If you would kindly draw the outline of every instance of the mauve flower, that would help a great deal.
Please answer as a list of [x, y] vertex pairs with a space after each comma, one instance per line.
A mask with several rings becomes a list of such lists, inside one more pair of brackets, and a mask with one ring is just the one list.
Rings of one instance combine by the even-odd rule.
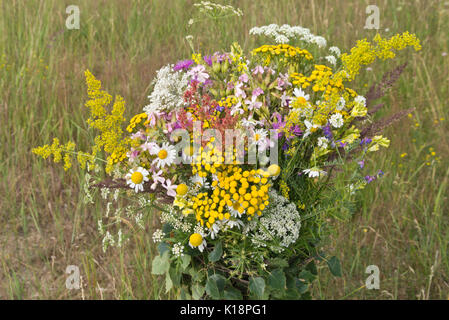
[[252, 71], [252, 72], [254, 75], [259, 74], [261, 74], [261, 76], [264, 72], [264, 68], [261, 66], [259, 65], [255, 67]]
[[239, 78], [240, 81], [244, 83], [247, 83], [249, 79], [247, 74], [243, 73], [245, 74], [242, 74]]
[[368, 184], [375, 180], [377, 178], [374, 176], [368, 176], [370, 175], [366, 176], [365, 175], [365, 179]]
[[204, 56], [203, 59], [209, 66], [212, 66], [212, 58], [209, 54], [208, 56]]
[[178, 71], [182, 69], [185, 70], [189, 69], [193, 64], [195, 62], [192, 60], [184, 60], [177, 62], [175, 66], [173, 68], [174, 71]]
[[259, 87], [255, 89], [254, 89], [252, 93], [252, 96], [256, 96], [256, 97], [264, 93], [264, 91]]
[[364, 161], [365, 160], [360, 160], [362, 161], [358, 161], [359, 167], [362, 168], [363, 168], [365, 164]]

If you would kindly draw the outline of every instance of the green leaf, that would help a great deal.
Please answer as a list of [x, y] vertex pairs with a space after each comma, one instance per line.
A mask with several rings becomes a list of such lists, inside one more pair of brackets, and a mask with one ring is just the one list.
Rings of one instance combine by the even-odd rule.
[[287, 260], [280, 258], [276, 258], [272, 260], [271, 260], [269, 264], [274, 267], [285, 268], [289, 266]]
[[286, 283], [286, 278], [284, 273], [281, 269], [277, 269], [273, 271], [272, 271], [270, 275], [269, 274], [268, 283], [271, 288], [281, 290], [285, 289]]
[[181, 283], [181, 273], [178, 268], [173, 268], [173, 267], [169, 269], [169, 274], [174, 286], [179, 287]]
[[192, 285], [192, 296], [194, 300], [197, 300], [201, 299], [204, 294], [205, 290], [205, 287], [199, 284], [200, 283], [196, 283]]
[[311, 272], [312, 274], [317, 275], [318, 273], [315, 262], [314, 261], [313, 259], [312, 261], [308, 263], [305, 269]]
[[210, 276], [209, 279], [211, 279], [216, 282], [218, 288], [221, 293], [224, 289], [226, 282], [226, 278], [223, 276], [219, 274], [214, 274]]
[[221, 257], [223, 252], [222, 247], [222, 245], [220, 241], [215, 247], [213, 251], [209, 253], [208, 258], [210, 262], [217, 262]]
[[249, 287], [251, 293], [255, 294], [257, 298], [262, 298], [263, 295], [265, 290], [265, 282], [263, 278], [261, 277], [252, 277], [254, 278], [250, 278]]
[[190, 255], [184, 254], [181, 258], [181, 267], [184, 272], [189, 265], [191, 261], [191, 257]]
[[167, 251], [161, 256], [159, 255], [154, 258], [152, 262], [152, 274], [157, 275], [162, 275], [166, 273], [169, 269], [170, 264], [169, 263], [169, 252]]
[[302, 281], [298, 279], [296, 279], [296, 287], [299, 294], [303, 294], [308, 290], [309, 286], [305, 281]]
[[339, 260], [336, 256], [332, 256], [327, 262], [329, 268], [332, 274], [337, 277], [341, 277], [342, 276], [341, 265]]
[[167, 293], [170, 291], [173, 286], [173, 282], [172, 281], [169, 273], [167, 273], [165, 278], [165, 282], [166, 292]]
[[185, 286], [182, 286], [180, 290], [180, 293], [179, 298], [182, 300], [192, 300], [192, 298], [188, 290]]
[[168, 244], [164, 242], [162, 242], [158, 244], [157, 249], [160, 255], [163, 255], [166, 251], [170, 251], [168, 250], [170, 249]]
[[206, 292], [211, 298], [216, 299], [220, 299], [220, 292], [217, 285], [216, 281], [212, 280], [214, 279], [209, 278], [206, 283], [206, 287], [205, 288]]
[[299, 280], [301, 280], [308, 283], [312, 283], [315, 279], [315, 276], [310, 272], [306, 270], [302, 270], [298, 276]]
[[243, 298], [242, 293], [237, 289], [233, 287], [228, 287], [224, 292], [224, 299], [229, 300], [242, 300]]

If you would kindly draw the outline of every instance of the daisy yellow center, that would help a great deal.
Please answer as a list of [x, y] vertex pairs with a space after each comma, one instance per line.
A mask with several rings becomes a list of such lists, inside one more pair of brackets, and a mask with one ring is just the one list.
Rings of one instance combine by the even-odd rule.
[[268, 167], [268, 172], [270, 175], [271, 176], [275, 176], [279, 175], [279, 174], [281, 170], [279, 166], [275, 164], [273, 164]]
[[303, 104], [304, 104], [308, 101], [303, 97], [298, 97], [297, 99], [298, 103]]
[[131, 176], [131, 180], [134, 184], [138, 184], [142, 183], [143, 179], [143, 176], [141, 172], [135, 171], [137, 172], [134, 172]]
[[258, 141], [259, 141], [260, 137], [260, 134], [256, 133], [258, 134], [255, 134], [255, 140]]
[[233, 203], [233, 208], [234, 210], [238, 210], [240, 207], [240, 203], [236, 202]]
[[164, 149], [160, 150], [158, 153], [158, 157], [163, 160], [163, 159], [167, 158], [168, 154], [168, 152]]
[[189, 241], [192, 246], [196, 247], [200, 245], [201, 245], [202, 241], [203, 240], [201, 235], [199, 233], [195, 233], [190, 236]]
[[184, 195], [188, 192], [188, 188], [187, 185], [183, 184], [179, 184], [176, 189], [177, 194], [180, 195]]

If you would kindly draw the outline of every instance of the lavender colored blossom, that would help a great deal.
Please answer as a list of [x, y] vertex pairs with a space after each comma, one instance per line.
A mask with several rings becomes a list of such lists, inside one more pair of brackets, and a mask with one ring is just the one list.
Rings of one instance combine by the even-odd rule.
[[210, 66], [212, 66], [212, 56], [208, 55], [209, 56], [203, 56], [203, 60]]
[[178, 71], [182, 69], [183, 70], [188, 70], [194, 63], [194, 61], [192, 60], [184, 60], [177, 62], [175, 66], [173, 67], [173, 71]]
[[256, 97], [264, 93], [264, 91], [259, 87], [255, 89], [254, 89], [252, 93], [252, 96], [256, 96]]

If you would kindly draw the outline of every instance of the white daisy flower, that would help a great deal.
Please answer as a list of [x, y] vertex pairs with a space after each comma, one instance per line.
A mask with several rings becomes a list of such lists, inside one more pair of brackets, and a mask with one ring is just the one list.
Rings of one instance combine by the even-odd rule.
[[189, 246], [193, 249], [197, 248], [200, 252], [203, 252], [206, 247], [207, 247], [207, 243], [205, 239], [205, 234], [202, 232], [196, 232], [199, 233], [201, 235], [202, 239], [202, 240], [201, 244], [197, 246], [193, 246], [189, 240]]
[[329, 120], [329, 121], [333, 127], [338, 128], [342, 127], [344, 123], [343, 118], [341, 114], [337, 113], [337, 114], [332, 115]]
[[304, 123], [306, 127], [306, 130], [303, 136], [303, 138], [305, 138], [309, 135], [317, 130], [320, 126], [313, 124], [310, 121], [306, 120], [305, 119]]
[[227, 220], [226, 225], [230, 228], [238, 227], [236, 228], [240, 229], [240, 227], [244, 227], [244, 223], [241, 220], [237, 219], [235, 220]]
[[268, 134], [266, 130], [262, 129], [255, 129], [252, 137], [253, 139], [253, 143], [261, 147], [265, 146], [266, 144], [266, 139]]
[[148, 177], [149, 173], [147, 170], [141, 167], [139, 167], [135, 170], [131, 169], [129, 173], [126, 176], [127, 183], [131, 188], [135, 190], [136, 193], [140, 191], [143, 191], [143, 186], [144, 182], [148, 181], [150, 179]]
[[293, 93], [297, 100], [302, 103], [306, 103], [310, 99], [310, 95], [306, 94], [305, 93], [301, 88], [295, 88], [293, 91]]
[[219, 220], [217, 221], [210, 227], [209, 232], [210, 230], [210, 235], [212, 239], [216, 239], [215, 238], [220, 230], [220, 225], [219, 225], [221, 221]]
[[327, 173], [324, 171], [316, 167], [314, 167], [312, 168], [303, 170], [303, 174], [304, 172], [309, 178], [313, 178], [318, 177], [322, 175], [326, 175]]
[[200, 177], [197, 173], [196, 175], [191, 177], [190, 180], [193, 185], [197, 187], [202, 187], [206, 189], [210, 189], [210, 182], [208, 182], [206, 178]]
[[[238, 218], [236, 217], [241, 218], [242, 214], [246, 211], [244, 209], [240, 204], [240, 203], [236, 201], [232, 206], [227, 206], [228, 210], [232, 217]], [[240, 212], [239, 210], [240, 208]]]
[[152, 151], [151, 149], [151, 154], [158, 156], [153, 160], [153, 164], [156, 164], [159, 168], [163, 168], [165, 165], [169, 166], [175, 161], [176, 155], [176, 150], [174, 146], [169, 144], [170, 143], [162, 143], [164, 144], [160, 147], [157, 145], [153, 146]]

